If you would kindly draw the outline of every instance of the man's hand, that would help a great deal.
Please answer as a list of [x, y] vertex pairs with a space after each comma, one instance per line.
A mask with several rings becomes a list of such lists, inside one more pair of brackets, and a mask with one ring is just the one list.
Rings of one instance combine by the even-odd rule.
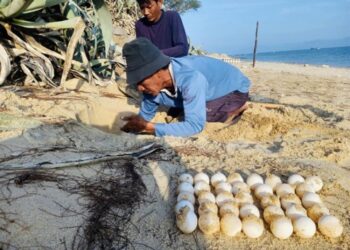
[[145, 120], [141, 117], [137, 115], [131, 115], [133, 116], [124, 117], [121, 119], [128, 122], [121, 128], [122, 131], [127, 132], [137, 133], [144, 132], [150, 133], [154, 134], [154, 124]]

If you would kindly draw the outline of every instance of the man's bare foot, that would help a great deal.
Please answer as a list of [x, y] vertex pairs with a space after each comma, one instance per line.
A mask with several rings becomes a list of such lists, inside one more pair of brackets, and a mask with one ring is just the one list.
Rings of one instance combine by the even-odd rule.
[[248, 109], [248, 104], [246, 103], [238, 109], [232, 112], [228, 115], [228, 117], [224, 123], [229, 124], [231, 123], [234, 118], [242, 114], [244, 111]]

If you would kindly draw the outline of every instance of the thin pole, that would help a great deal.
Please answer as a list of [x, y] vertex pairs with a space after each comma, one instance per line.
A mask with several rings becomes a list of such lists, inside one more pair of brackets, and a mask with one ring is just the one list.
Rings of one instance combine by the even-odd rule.
[[253, 69], [255, 66], [256, 56], [256, 52], [258, 40], [258, 34], [259, 22], [257, 22], [256, 27], [255, 39], [255, 43], [253, 57]]

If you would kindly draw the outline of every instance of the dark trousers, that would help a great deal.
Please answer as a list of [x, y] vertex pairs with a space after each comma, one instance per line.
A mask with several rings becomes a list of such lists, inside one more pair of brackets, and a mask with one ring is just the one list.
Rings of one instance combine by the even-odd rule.
[[238, 91], [234, 91], [222, 97], [206, 102], [207, 120], [209, 122], [224, 122], [228, 119], [229, 115], [240, 108], [247, 102], [249, 95], [249, 93], [242, 93]]

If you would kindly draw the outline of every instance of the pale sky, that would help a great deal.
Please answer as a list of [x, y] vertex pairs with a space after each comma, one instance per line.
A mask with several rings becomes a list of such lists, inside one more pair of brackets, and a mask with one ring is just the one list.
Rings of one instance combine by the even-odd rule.
[[259, 21], [259, 37], [258, 52], [298, 49], [312, 47], [313, 45], [330, 47], [350, 45], [350, 0], [201, 0], [202, 6], [196, 11], [192, 10], [182, 15], [182, 18], [187, 34], [190, 38], [192, 43], [209, 52], [227, 53], [232, 55], [242, 53], [249, 53], [253, 51], [256, 21]]

